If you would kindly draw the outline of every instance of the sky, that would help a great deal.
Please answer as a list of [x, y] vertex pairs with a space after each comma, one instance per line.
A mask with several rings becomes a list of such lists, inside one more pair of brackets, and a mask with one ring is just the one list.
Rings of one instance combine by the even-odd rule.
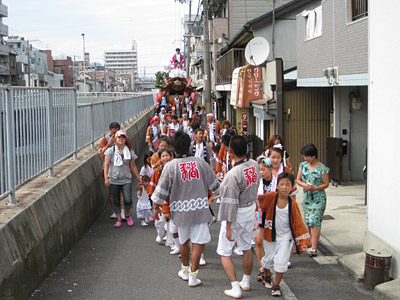
[[[158, 71], [163, 70], [162, 66], [171, 58], [177, 48], [183, 48], [183, 15], [189, 13], [189, 5], [180, 3], [173, 0], [33, 0], [3, 0], [2, 3], [8, 7], [8, 17], [3, 19], [3, 23], [9, 26], [9, 36], [16, 35], [31, 40], [34, 48], [52, 50], [53, 57], [62, 56], [69, 56], [78, 60], [82, 60], [83, 52], [83, 41], [81, 33], [85, 33], [85, 50], [90, 53], [91, 63], [96, 62], [104, 64], [103, 53], [107, 50], [131, 50], [132, 40], [136, 40], [138, 45], [139, 76], [143, 76], [144, 68], [146, 68], [146, 76], [153, 76]], [[197, 0], [193, 0], [192, 14], [197, 14]]]

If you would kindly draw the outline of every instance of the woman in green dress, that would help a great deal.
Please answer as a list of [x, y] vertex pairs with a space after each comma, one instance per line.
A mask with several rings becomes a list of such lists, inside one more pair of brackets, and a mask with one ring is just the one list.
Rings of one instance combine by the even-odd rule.
[[307, 250], [307, 252], [310, 256], [314, 256], [318, 255], [317, 249], [320, 236], [322, 219], [326, 206], [326, 195], [325, 190], [329, 185], [329, 168], [324, 165], [317, 159], [318, 155], [317, 148], [312, 144], [308, 144], [302, 148], [301, 153], [303, 156], [305, 161], [300, 164], [297, 179], [297, 184], [303, 188], [303, 209], [306, 225], [308, 226], [311, 237], [312, 247]]

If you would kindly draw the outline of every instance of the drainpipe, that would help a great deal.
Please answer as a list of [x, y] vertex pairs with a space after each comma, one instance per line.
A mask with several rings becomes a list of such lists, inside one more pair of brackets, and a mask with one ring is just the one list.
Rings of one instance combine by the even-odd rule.
[[275, 42], [275, 4], [276, 0], [273, 0], [272, 17], [272, 44], [271, 48], [272, 52], [272, 60], [276, 59], [275, 58], [274, 48]]

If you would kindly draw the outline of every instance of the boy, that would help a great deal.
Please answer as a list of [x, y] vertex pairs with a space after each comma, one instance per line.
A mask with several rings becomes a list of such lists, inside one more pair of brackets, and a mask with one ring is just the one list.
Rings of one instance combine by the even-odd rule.
[[[219, 237], [217, 252], [221, 257], [221, 261], [224, 269], [231, 283], [232, 289], [224, 291], [225, 295], [234, 298], [241, 298], [242, 294], [241, 289], [246, 291], [250, 290], [250, 277], [253, 263], [252, 240], [253, 230], [255, 223], [255, 217], [254, 217], [256, 206], [255, 201], [257, 194], [260, 178], [260, 176], [257, 162], [246, 157], [247, 143], [244, 137], [236, 135], [231, 138], [229, 145], [232, 157], [235, 161], [234, 167], [227, 173], [221, 185], [220, 190], [221, 201], [218, 219], [222, 222]], [[236, 272], [231, 256], [235, 241], [243, 253], [243, 264], [244, 274], [241, 282], [237, 281]]]
[[211, 160], [215, 159], [213, 157], [212, 150], [209, 144], [207, 144], [204, 140], [204, 129], [200, 127], [196, 129], [194, 133], [196, 137], [196, 140], [192, 142], [191, 147], [191, 152], [192, 156], [198, 157], [203, 159], [210, 165]]
[[[208, 223], [212, 221], [212, 217], [209, 209], [208, 198], [208, 190], [214, 191], [219, 188], [219, 183], [215, 175], [212, 170], [206, 162], [200, 158], [189, 156], [189, 150], [191, 141], [189, 136], [182, 131], [177, 131], [173, 137], [173, 146], [178, 157], [169, 162], [164, 168], [152, 197], [154, 205], [154, 217], [157, 219], [160, 212], [160, 205], [163, 204], [165, 199], [169, 196], [169, 201], [171, 219], [178, 228], [179, 239], [182, 262], [181, 269], [178, 274], [180, 278], [188, 282], [189, 287], [194, 287], [200, 285], [201, 281], [197, 278], [200, 257], [204, 250], [205, 246], [211, 239], [209, 231]], [[189, 239], [191, 242], [191, 268], [189, 268]]]
[[[283, 277], [284, 272], [288, 270], [288, 262], [293, 245], [293, 241], [295, 241], [295, 253], [299, 254], [305, 251], [310, 244], [310, 236], [306, 227], [303, 222], [298, 206], [295, 200], [289, 196], [292, 190], [294, 183], [294, 177], [291, 173], [283, 172], [278, 177], [278, 181], [277, 186], [278, 192], [271, 192], [258, 196], [261, 209], [265, 216], [264, 229], [264, 249], [265, 255], [261, 261], [264, 270], [265, 286], [272, 289], [272, 296], [281, 296], [280, 286], [279, 285]], [[273, 286], [272, 284], [270, 268], [274, 267], [275, 273], [275, 280]]]

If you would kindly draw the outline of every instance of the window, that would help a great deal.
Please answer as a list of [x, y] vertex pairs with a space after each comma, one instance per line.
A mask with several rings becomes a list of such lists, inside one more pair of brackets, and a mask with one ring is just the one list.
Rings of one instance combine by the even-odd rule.
[[352, 21], [354, 21], [365, 17], [368, 16], [368, 0], [351, 0], [351, 11]]

